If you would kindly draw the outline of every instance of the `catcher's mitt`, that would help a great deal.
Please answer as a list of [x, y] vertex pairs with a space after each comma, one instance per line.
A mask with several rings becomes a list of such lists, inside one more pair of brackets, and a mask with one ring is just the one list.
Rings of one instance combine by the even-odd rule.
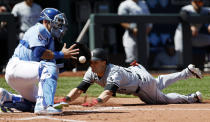
[[[64, 67], [68, 70], [70, 70], [76, 67], [79, 68], [85, 68], [89, 67], [90, 63], [91, 55], [91, 53], [89, 49], [86, 45], [82, 44], [83, 43], [76, 42], [77, 47], [76, 45], [75, 49], [79, 48], [79, 54], [75, 57], [77, 57], [76, 61], [75, 59], [71, 59], [65, 60], [64, 65]], [[81, 56], [85, 56], [86, 60], [86, 62], [84, 63], [80, 63], [79, 61], [79, 57]]]

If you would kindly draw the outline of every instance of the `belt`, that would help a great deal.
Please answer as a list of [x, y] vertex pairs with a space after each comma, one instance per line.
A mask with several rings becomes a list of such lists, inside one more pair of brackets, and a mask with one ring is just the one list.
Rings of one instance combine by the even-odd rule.
[[141, 81], [142, 79], [140, 75], [136, 73], [136, 74]]
[[135, 93], [138, 93], [140, 90], [140, 88], [139, 85], [137, 89], [136, 89]]
[[[136, 93], [138, 93], [140, 91], [140, 87], [139, 85], [135, 92]], [[136, 74], [141, 81], [142, 81], [142, 79], [140, 75], [136, 73]]]

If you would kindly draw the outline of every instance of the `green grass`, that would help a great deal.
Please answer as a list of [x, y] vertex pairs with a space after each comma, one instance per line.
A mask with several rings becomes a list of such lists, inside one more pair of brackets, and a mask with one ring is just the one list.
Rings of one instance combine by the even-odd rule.
[[[206, 76], [201, 80], [193, 78], [186, 80], [179, 81], [175, 83], [162, 91], [165, 93], [174, 93], [187, 94], [195, 92], [199, 90], [200, 91], [203, 93], [204, 99], [210, 99], [210, 76]], [[83, 77], [60, 77], [58, 81], [56, 96], [64, 96], [68, 94], [70, 90], [74, 88], [81, 82], [82, 78]], [[103, 88], [98, 85], [94, 84], [89, 88], [87, 92], [88, 96], [96, 97], [97, 96], [103, 91]], [[14, 93], [15, 91], [13, 90], [7, 85], [5, 80], [3, 79], [5, 78], [0, 78], [0, 87], [2, 87]], [[125, 95], [117, 94], [117, 97], [135, 97], [131, 95]]]

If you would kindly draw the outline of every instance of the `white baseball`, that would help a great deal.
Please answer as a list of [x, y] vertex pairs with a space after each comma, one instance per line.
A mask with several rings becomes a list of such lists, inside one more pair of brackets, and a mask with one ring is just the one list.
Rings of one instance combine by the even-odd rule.
[[81, 63], [85, 63], [86, 61], [86, 60], [85, 56], [80, 56], [79, 59], [80, 64]]

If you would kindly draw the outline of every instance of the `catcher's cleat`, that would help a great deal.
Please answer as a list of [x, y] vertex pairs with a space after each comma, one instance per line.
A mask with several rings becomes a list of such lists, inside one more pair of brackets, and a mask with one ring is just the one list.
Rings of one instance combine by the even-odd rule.
[[5, 113], [9, 112], [13, 113], [14, 111], [10, 108], [4, 106], [0, 106], [0, 112], [4, 112]]
[[198, 103], [202, 103], [203, 99], [202, 97], [202, 93], [199, 91], [198, 90], [195, 94], [195, 98], [196, 98]]
[[7, 101], [12, 101], [12, 95], [6, 90], [2, 88], [0, 88], [0, 105], [4, 105], [2, 104]]
[[191, 64], [189, 65], [188, 66], [188, 70], [195, 76], [197, 76], [195, 77], [201, 79], [202, 77], [201, 70], [200, 72], [199, 68], [195, 68], [195, 65]]
[[61, 102], [56, 104], [55, 104], [52, 106], [56, 109], [62, 109], [63, 107], [67, 107], [69, 104], [65, 102]]
[[35, 103], [33, 102], [27, 101], [29, 100], [24, 99], [24, 100], [19, 102], [9, 101], [4, 102], [3, 106], [9, 108], [9, 109], [13, 109], [24, 112], [33, 112], [34, 110]]
[[35, 107], [34, 113], [38, 115], [57, 115], [62, 114], [62, 110], [60, 109], [56, 109], [52, 106], [48, 106], [47, 108], [37, 107]]

